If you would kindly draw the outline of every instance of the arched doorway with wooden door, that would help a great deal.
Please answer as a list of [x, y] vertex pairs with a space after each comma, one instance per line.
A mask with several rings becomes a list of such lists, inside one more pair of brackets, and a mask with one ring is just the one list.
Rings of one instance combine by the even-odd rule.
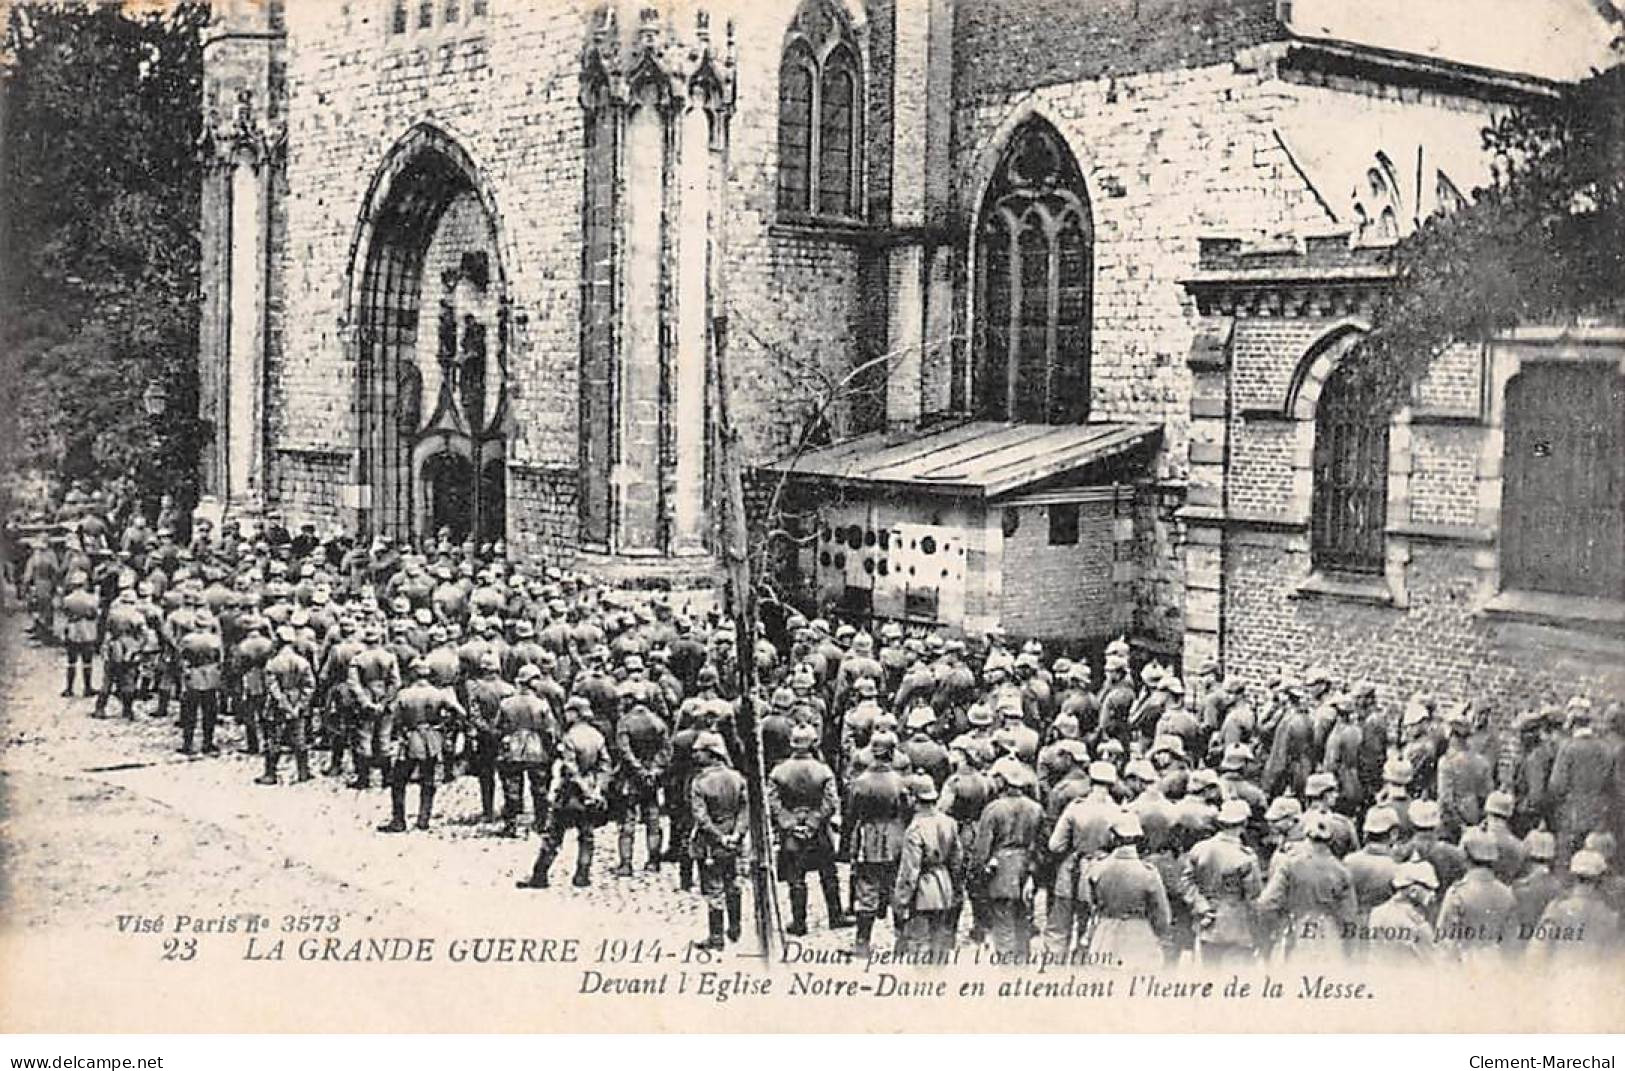
[[1501, 587], [1506, 590], [1617, 600], [1625, 599], [1625, 379], [1613, 361], [1526, 362], [1506, 386], [1505, 402], [1501, 542]]
[[[485, 181], [465, 150], [444, 130], [425, 124], [416, 126], [392, 148], [369, 190], [353, 247], [350, 304], [355, 333], [356, 402], [355, 407], [356, 480], [365, 490], [359, 522], [364, 531], [400, 538], [429, 535], [444, 526], [473, 537], [505, 526], [505, 466], [508, 425], [509, 306], [497, 212]], [[461, 471], [459, 485], [446, 474]]]

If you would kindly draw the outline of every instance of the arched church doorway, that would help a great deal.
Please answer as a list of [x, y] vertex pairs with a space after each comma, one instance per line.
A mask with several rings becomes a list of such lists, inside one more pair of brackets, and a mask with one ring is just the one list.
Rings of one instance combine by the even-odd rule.
[[471, 161], [453, 139], [434, 127], [418, 126], [396, 146], [373, 184], [358, 239], [359, 287], [352, 295], [356, 333], [356, 428], [358, 481], [367, 488], [362, 529], [401, 538], [449, 528], [463, 538], [501, 531], [505, 525], [508, 332], [506, 280], [493, 208]]

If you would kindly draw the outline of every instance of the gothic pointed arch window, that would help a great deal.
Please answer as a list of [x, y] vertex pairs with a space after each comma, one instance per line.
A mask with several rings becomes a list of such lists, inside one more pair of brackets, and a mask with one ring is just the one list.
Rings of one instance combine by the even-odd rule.
[[977, 414], [985, 419], [1054, 424], [1085, 421], [1089, 412], [1093, 266], [1093, 224], [1088, 197], [1077, 162], [1054, 127], [1040, 118], [1030, 119], [1012, 136], [985, 195], [977, 234], [978, 308], [972, 388]]
[[781, 214], [793, 217], [851, 220], [861, 217], [861, 182], [864, 85], [860, 48], [847, 14], [830, 0], [804, 0], [786, 35], [780, 65], [778, 147], [779, 151], [778, 204]]
[[1364, 378], [1357, 375], [1357, 363], [1344, 357], [1324, 380], [1315, 414], [1311, 519], [1311, 555], [1314, 568], [1328, 572], [1377, 573], [1383, 571], [1388, 490], [1389, 422], [1386, 410]]

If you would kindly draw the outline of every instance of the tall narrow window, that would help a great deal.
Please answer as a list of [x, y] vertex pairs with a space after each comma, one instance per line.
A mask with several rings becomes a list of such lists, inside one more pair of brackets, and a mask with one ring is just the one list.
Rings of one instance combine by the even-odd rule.
[[805, 0], [787, 34], [780, 67], [779, 96], [779, 169], [778, 202], [782, 214], [851, 220], [861, 216], [861, 185], [863, 110], [863, 81], [856, 38], [844, 12], [828, 0]]
[[1381, 572], [1384, 564], [1384, 534], [1386, 519], [1389, 423], [1386, 411], [1370, 389], [1353, 375], [1354, 362], [1345, 357], [1324, 381], [1316, 415], [1312, 500], [1311, 555], [1316, 569], [1363, 573]]
[[1092, 222], [1086, 193], [1077, 164], [1053, 127], [1034, 118], [1014, 134], [984, 199], [977, 244], [978, 298], [972, 394], [978, 415], [986, 419], [1041, 423], [1068, 423], [1086, 420], [1089, 409], [1092, 296]]

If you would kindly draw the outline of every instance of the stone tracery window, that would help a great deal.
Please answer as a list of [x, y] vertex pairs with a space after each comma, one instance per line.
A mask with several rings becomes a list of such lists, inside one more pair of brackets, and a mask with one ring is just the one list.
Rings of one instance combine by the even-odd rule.
[[787, 33], [781, 60], [779, 86], [779, 174], [778, 203], [781, 213], [794, 216], [851, 219], [860, 218], [864, 86], [859, 49], [853, 29], [844, 12], [829, 0], [805, 0]]
[[978, 415], [986, 419], [1044, 423], [1068, 423], [1085, 421], [1089, 410], [1093, 261], [1093, 227], [1087, 193], [1076, 161], [1052, 125], [1037, 118], [1029, 120], [1011, 139], [985, 197], [977, 239], [978, 307], [973, 392]]

